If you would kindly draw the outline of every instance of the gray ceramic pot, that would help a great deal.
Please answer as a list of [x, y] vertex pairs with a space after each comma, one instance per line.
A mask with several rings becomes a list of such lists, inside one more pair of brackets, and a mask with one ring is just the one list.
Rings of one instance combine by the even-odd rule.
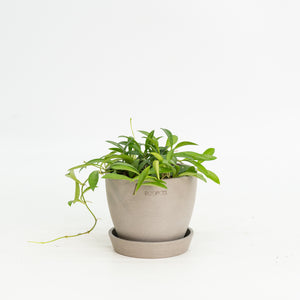
[[120, 238], [135, 241], [155, 242], [170, 241], [177, 239], [183, 238], [187, 231], [192, 214], [195, 200], [197, 181], [196, 177], [181, 177], [166, 180], [168, 190], [152, 186], [142, 186], [134, 196], [133, 193], [135, 186], [134, 182], [123, 180], [106, 179], [106, 193], [111, 216], [116, 232]]

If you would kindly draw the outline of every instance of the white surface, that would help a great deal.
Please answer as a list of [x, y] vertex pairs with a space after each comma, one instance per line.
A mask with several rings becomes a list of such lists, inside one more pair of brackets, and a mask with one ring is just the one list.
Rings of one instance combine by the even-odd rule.
[[[299, 299], [300, 262], [299, 181], [299, 82], [300, 76], [299, 5], [297, 1], [102, 1], [2, 1], [0, 5], [0, 102], [1, 166], [0, 179], [1, 191], [0, 230], [1, 234], [0, 261], [1, 299], [81, 299], [90, 297], [108, 299], [170, 299]], [[27, 240], [43, 240], [65, 234], [77, 233], [91, 225], [92, 220], [82, 206], [67, 207], [67, 203], [73, 196], [73, 183], [63, 176], [68, 168], [87, 159], [102, 155], [106, 150], [105, 140], [129, 133], [129, 116], [134, 118], [134, 129], [169, 128], [182, 139], [199, 142], [199, 150], [215, 146], [218, 160], [209, 164], [221, 177], [222, 186], [199, 183], [196, 205], [191, 225], [195, 232], [190, 251], [182, 256], [163, 260], [144, 260], [122, 257], [112, 251], [107, 231], [112, 226], [105, 200], [104, 185], [90, 197], [94, 211], [101, 219], [95, 231], [89, 235], [48, 245], [27, 244]]]

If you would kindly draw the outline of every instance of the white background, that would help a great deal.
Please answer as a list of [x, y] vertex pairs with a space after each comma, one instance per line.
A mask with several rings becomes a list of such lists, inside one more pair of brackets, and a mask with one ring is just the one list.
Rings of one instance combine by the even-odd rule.
[[[6, 1], [0, 3], [0, 131], [1, 137], [0, 160], [1, 164], [0, 255], [1, 299], [239, 299], [299, 299], [300, 264], [299, 119], [300, 39], [299, 1], [286, 0], [222, 1], [64, 1]], [[129, 120], [132, 116], [135, 130], [169, 128], [182, 139], [199, 143], [198, 151], [215, 146], [218, 160], [206, 164], [221, 177], [221, 186], [199, 182], [196, 205], [191, 224], [195, 232], [190, 250], [186, 254], [169, 259], [147, 260], [123, 257], [113, 252], [107, 233], [112, 224], [106, 202], [104, 184], [88, 198], [94, 203], [90, 206], [101, 220], [95, 230], [89, 235], [45, 245], [28, 244], [27, 240], [44, 240], [85, 230], [93, 223], [90, 215], [80, 205], [69, 208], [67, 202], [73, 198], [73, 183], [64, 176], [68, 168], [85, 160], [101, 156], [108, 150], [104, 140], [114, 139], [121, 134], [130, 134]]]

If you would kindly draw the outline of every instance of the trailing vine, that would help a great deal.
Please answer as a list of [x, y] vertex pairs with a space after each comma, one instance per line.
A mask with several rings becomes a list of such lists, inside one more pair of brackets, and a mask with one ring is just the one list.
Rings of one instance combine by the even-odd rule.
[[[130, 124], [132, 136], [118, 136], [123, 139], [119, 142], [111, 141], [106, 141], [111, 145], [109, 154], [88, 161], [69, 169], [66, 175], [75, 182], [75, 192], [74, 199], [68, 202], [69, 206], [79, 202], [85, 206], [93, 217], [94, 223], [90, 229], [84, 232], [72, 235], [63, 236], [44, 242], [30, 242], [42, 244], [50, 243], [61, 239], [74, 237], [90, 233], [95, 227], [97, 223], [97, 219], [87, 204], [85, 197], [86, 192], [90, 190], [94, 191], [97, 187], [100, 174], [104, 179], [125, 180], [130, 181], [135, 183], [134, 195], [136, 194], [142, 185], [150, 185], [165, 189], [167, 188], [165, 179], [187, 176], [192, 176], [206, 182], [206, 178], [211, 180], [219, 184], [220, 181], [217, 175], [203, 166], [203, 162], [215, 160], [214, 152], [215, 148], [208, 148], [202, 153], [188, 151], [178, 152], [178, 149], [185, 146], [197, 146], [195, 142], [186, 141], [178, 142], [178, 137], [172, 134], [170, 130], [162, 128], [167, 140], [162, 145], [160, 142], [161, 136], [156, 137], [153, 130], [149, 132], [141, 130], [139, 131], [144, 139], [144, 143], [136, 141], [132, 126], [132, 121], [130, 118]], [[81, 182], [76, 176], [75, 171], [79, 173], [81, 169], [91, 168], [95, 169], [88, 176], [85, 181]]]

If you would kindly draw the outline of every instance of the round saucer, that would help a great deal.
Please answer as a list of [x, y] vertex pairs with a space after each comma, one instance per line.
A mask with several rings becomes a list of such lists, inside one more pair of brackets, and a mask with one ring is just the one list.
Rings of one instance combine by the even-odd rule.
[[190, 228], [188, 228], [184, 237], [176, 240], [161, 242], [149, 242], [135, 241], [123, 239], [118, 236], [116, 231], [113, 227], [109, 231], [109, 236], [111, 240], [114, 250], [118, 253], [122, 255], [139, 258], [165, 258], [175, 256], [182, 254], [188, 250], [193, 234], [193, 230]]

